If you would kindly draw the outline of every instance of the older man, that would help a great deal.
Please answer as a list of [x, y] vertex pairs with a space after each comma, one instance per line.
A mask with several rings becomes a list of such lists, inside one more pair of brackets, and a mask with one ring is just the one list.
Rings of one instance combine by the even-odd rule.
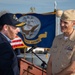
[[47, 71], [47, 75], [75, 75], [75, 31], [73, 27], [74, 27], [75, 23], [75, 10], [72, 9], [64, 11], [61, 17], [60, 22], [61, 32], [62, 30], [63, 34], [61, 34], [55, 37], [54, 42], [53, 40], [53, 44], [50, 51], [50, 55], [51, 55], [48, 62]]

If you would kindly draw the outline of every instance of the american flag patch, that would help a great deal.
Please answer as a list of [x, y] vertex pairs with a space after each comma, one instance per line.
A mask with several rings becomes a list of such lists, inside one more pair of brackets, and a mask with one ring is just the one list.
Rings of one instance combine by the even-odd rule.
[[20, 48], [27, 48], [27, 47], [24, 43], [20, 37], [16, 37], [15, 39], [11, 40], [11, 43], [10, 43], [13, 48], [13, 49]]

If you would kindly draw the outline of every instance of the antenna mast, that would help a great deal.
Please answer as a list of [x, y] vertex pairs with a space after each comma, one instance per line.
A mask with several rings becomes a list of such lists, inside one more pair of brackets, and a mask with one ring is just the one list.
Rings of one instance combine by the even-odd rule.
[[57, 2], [55, 0], [54, 5], [54, 11], [58, 10], [57, 9]]
[[35, 7], [30, 7], [30, 11], [33, 13], [35, 11]]

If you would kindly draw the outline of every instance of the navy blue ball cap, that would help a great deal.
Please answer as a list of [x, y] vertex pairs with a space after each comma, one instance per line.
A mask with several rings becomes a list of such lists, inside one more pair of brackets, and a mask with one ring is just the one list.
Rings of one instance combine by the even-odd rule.
[[25, 25], [25, 23], [23, 22], [19, 22], [19, 21], [15, 14], [9, 13], [7, 13], [5, 14], [0, 17], [0, 26], [2, 26], [6, 24], [7, 25], [15, 26], [16, 27], [20, 27]]

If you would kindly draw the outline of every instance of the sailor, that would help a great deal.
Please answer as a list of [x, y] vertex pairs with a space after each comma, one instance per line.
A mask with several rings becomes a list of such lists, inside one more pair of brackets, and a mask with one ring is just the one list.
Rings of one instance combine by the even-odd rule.
[[62, 34], [61, 34], [55, 37], [55, 38], [53, 42], [53, 44], [50, 50], [50, 56], [47, 67], [47, 75], [75, 75], [75, 31], [74, 27], [75, 23], [75, 10], [71, 9], [67, 10], [65, 10], [62, 14], [60, 19], [60, 23], [61, 31], [64, 33]]
[[24, 25], [26, 23], [20, 22], [19, 22], [17, 18], [14, 14], [7, 12], [4, 13], [4, 11], [2, 15], [1, 13], [0, 20], [0, 75], [19, 75], [19, 71], [17, 59], [16, 55], [11, 45], [10, 44], [11, 40], [14, 39], [18, 32], [17, 27], [20, 27]]

